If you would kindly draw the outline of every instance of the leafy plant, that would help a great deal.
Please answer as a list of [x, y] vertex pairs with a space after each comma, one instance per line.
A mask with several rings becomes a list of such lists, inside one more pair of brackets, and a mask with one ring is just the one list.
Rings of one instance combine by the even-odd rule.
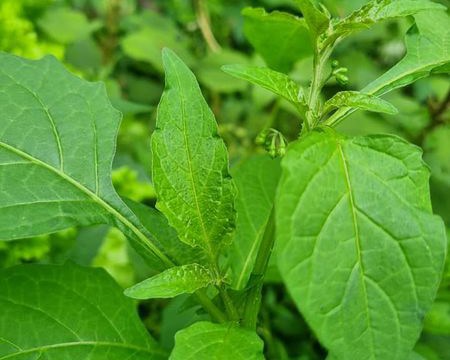
[[[281, 12], [249, 8], [244, 10], [246, 36], [272, 69], [248, 63], [223, 66], [225, 73], [259, 86], [288, 101], [301, 129], [287, 148], [283, 131], [267, 125], [256, 139], [271, 155], [254, 156], [229, 171], [229, 155], [214, 117], [191, 70], [172, 50], [164, 49], [161, 64], [155, 53], [161, 45], [150, 40], [154, 33], [134, 19], [127, 26], [137, 30], [122, 41], [125, 52], [165, 72], [165, 89], [157, 110], [156, 127], [151, 137], [153, 188], [138, 196], [120, 185], [121, 194], [132, 194], [135, 200], [156, 198], [156, 209], [120, 196], [113, 185], [112, 166], [121, 115], [108, 100], [104, 85], [75, 78], [52, 56], [35, 62], [0, 52], [0, 112], [3, 125], [0, 130], [0, 240], [17, 241], [70, 228], [104, 224], [120, 229], [143, 260], [149, 276], [123, 292], [103, 271], [67, 263], [63, 265], [17, 265], [0, 271], [0, 359], [245, 359], [282, 358], [279, 344], [264, 326], [268, 311], [300, 328], [307, 327], [298, 316], [270, 304], [272, 295], [263, 288], [265, 281], [275, 277], [283, 283], [298, 310], [331, 359], [421, 359], [414, 349], [428, 311], [425, 328], [438, 335], [448, 334], [448, 316], [443, 323], [436, 320], [449, 309], [443, 298], [434, 303], [444, 270], [448, 279], [445, 263], [447, 245], [445, 223], [432, 212], [428, 171], [419, 148], [395, 135], [347, 136], [334, 129], [358, 109], [396, 117], [397, 107], [379, 97], [432, 74], [448, 73], [450, 62], [450, 19], [444, 6], [427, 0], [374, 0], [344, 18], [334, 18], [324, 6], [308, 0], [295, 1], [304, 18]], [[353, 88], [327, 93], [324, 88], [332, 82], [346, 88], [352, 73], [331, 57], [343, 40], [382, 21], [407, 16], [415, 21], [406, 37], [407, 54], [388, 71], [358, 91]], [[168, 350], [144, 330], [130, 298], [143, 300], [175, 298], [185, 300], [177, 311], [195, 308], [194, 321], [183, 323]], [[98, 24], [90, 23], [80, 13], [64, 12], [78, 23], [69, 39], [57, 30], [61, 25], [55, 13], [47, 13], [42, 28], [67, 43], [96, 31]], [[440, 124], [426, 139], [431, 167], [438, 167], [439, 179], [447, 182], [447, 168], [440, 168], [439, 144], [447, 128]], [[313, 56], [310, 86], [287, 75], [296, 60]], [[167, 41], [177, 46], [177, 26], [163, 22]], [[149, 54], [138, 44], [152, 43]], [[266, 32], [274, 33], [270, 40], [264, 41]], [[195, 63], [186, 52], [188, 64]]]

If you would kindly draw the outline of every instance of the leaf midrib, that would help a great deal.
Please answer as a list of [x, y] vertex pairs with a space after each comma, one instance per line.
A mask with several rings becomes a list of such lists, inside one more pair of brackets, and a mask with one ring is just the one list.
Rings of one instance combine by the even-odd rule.
[[[80, 341], [78, 342], [69, 342], [53, 344], [37, 347], [26, 349], [21, 349], [20, 352], [16, 352], [0, 357], [0, 360], [11, 359], [15, 357], [30, 353], [62, 348], [82, 346], [92, 346], [96, 347], [100, 346], [122, 348], [129, 349], [135, 351], [144, 352], [150, 354], [155, 354], [168, 355], [161, 350], [152, 350], [135, 345], [124, 343], [113, 342], [105, 341]], [[14, 345], [15, 347], [19, 348], [15, 343]], [[9, 340], [8, 343], [12, 344]]]
[[169, 266], [173, 266], [172, 261], [155, 246], [134, 224], [108, 203], [101, 198], [96, 194], [74, 179], [65, 173], [61, 171], [33, 156], [2, 141], [0, 141], [0, 146], [9, 151], [31, 162], [52, 172], [66, 181], [83, 193], [89, 197], [96, 203], [106, 210], [110, 214], [120, 221], [124, 225], [132, 231], [136, 236], [141, 245], [147, 248], [151, 251]]

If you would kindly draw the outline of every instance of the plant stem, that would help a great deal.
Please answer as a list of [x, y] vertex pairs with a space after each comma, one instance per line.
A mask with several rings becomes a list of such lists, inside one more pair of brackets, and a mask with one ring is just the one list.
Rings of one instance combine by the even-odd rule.
[[307, 122], [310, 129], [313, 129], [317, 125], [320, 118], [319, 116], [320, 104], [320, 94], [325, 82], [325, 68], [328, 60], [332, 52], [333, 47], [325, 48], [322, 52], [318, 51], [316, 46], [313, 63], [313, 77], [311, 83], [309, 95], [308, 102]]
[[225, 315], [209, 298], [205, 293], [203, 290], [198, 290], [195, 294], [199, 302], [207, 312], [208, 312], [212, 319], [216, 320], [217, 322], [222, 323], [227, 321], [227, 317]]
[[253, 285], [248, 292], [244, 307], [242, 322], [242, 326], [247, 328], [256, 329], [257, 320], [261, 302], [262, 292], [264, 277], [272, 251], [274, 243], [275, 218], [275, 209], [273, 207], [261, 242], [253, 270], [248, 283]]
[[221, 51], [221, 47], [215, 38], [210, 25], [210, 18], [207, 6], [203, 0], [197, 0], [195, 1], [197, 16], [197, 23], [208, 46], [213, 52], [217, 53]]
[[221, 298], [225, 306], [226, 311], [229, 319], [233, 321], [237, 321], [239, 319], [239, 315], [237, 310], [234, 304], [227, 291], [224, 287], [220, 287], [219, 289]]

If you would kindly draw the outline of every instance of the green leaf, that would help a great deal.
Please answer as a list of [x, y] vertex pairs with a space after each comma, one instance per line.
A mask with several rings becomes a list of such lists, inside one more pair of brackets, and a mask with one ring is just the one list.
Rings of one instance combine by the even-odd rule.
[[270, 217], [274, 201], [276, 188], [278, 183], [281, 172], [279, 161], [271, 159], [270, 156], [253, 156], [245, 161], [232, 171], [233, 177], [238, 191], [238, 195], [236, 199], [236, 207], [237, 215], [236, 230], [234, 240], [229, 250], [228, 257], [232, 273], [232, 288], [240, 290], [246, 286], [253, 268], [261, 240]]
[[236, 324], [216, 324], [208, 322], [197, 322], [189, 327], [178, 332], [175, 338], [175, 346], [170, 356], [169, 360], [187, 360], [191, 359], [200, 360], [211, 360], [209, 359], [222, 360], [232, 359], [235, 360], [263, 360], [263, 342], [254, 332], [236, 327]]
[[299, 60], [310, 56], [313, 52], [308, 28], [304, 19], [282, 12], [277, 11], [270, 13], [261, 8], [245, 8], [242, 12], [244, 19], [244, 33], [248, 40], [255, 49], [264, 59], [269, 67], [277, 71], [286, 72], [290, 71], [294, 63]]
[[326, 14], [317, 9], [315, 5], [309, 0], [295, 0], [302, 13], [307, 23], [309, 28], [314, 36], [317, 37], [328, 29], [330, 22], [330, 20]]
[[[126, 204], [139, 219], [154, 239], [163, 246], [166, 253], [170, 258], [175, 260], [177, 264], [188, 264], [205, 260], [203, 255], [199, 253], [198, 249], [192, 247], [180, 241], [174, 228], [170, 226], [166, 218], [162, 213], [155, 209], [128, 199], [124, 199]], [[166, 269], [166, 266], [161, 266], [157, 267], [153, 266], [152, 270], [160, 272]]]
[[70, 74], [51, 56], [38, 61], [30, 61], [0, 52], [0, 114], [2, 125], [0, 132], [0, 181], [2, 189], [0, 200], [1, 215], [0, 220], [0, 239], [5, 240], [19, 239], [54, 232], [75, 226], [83, 226], [102, 223], [116, 226], [128, 236], [139, 249], [140, 253], [154, 264], [161, 264], [160, 258], [167, 259], [156, 241], [150, 242], [151, 236], [116, 193], [111, 183], [111, 167], [115, 146], [115, 142], [121, 115], [109, 104], [103, 84], [89, 83]]
[[196, 63], [188, 50], [190, 43], [189, 39], [182, 33], [179, 30], [170, 18], [165, 17], [155, 12], [147, 11], [141, 14], [141, 20], [137, 29], [135, 28], [122, 38], [121, 45], [123, 50], [126, 55], [135, 60], [147, 62], [160, 72], [164, 72], [161, 60], [161, 51], [165, 46], [173, 49], [182, 56], [189, 65]]
[[376, 96], [362, 93], [357, 91], [343, 91], [336, 94], [324, 104], [324, 108], [323, 113], [326, 114], [333, 110], [335, 108], [347, 107], [369, 111], [390, 114], [397, 114], [398, 110], [390, 103]]
[[225, 49], [218, 53], [210, 53], [198, 63], [195, 72], [201, 84], [211, 90], [223, 93], [230, 93], [240, 91], [240, 92], [245, 91], [247, 87], [245, 83], [236, 79], [232, 79], [220, 70], [221, 66], [231, 63], [240, 63], [244, 64], [249, 63], [249, 59], [240, 52], [232, 51], [228, 49]]
[[406, 39], [407, 54], [402, 60], [387, 72], [363, 89], [362, 92], [378, 95], [384, 94], [400, 87], [403, 87], [421, 78], [428, 76], [432, 72], [442, 67], [441, 71], [445, 71], [445, 66], [450, 64], [450, 47], [448, 44], [448, 38], [450, 35], [450, 17], [445, 11], [428, 11], [415, 15], [417, 31], [410, 31]]
[[54, 8], [56, 9], [51, 9], [45, 13], [43, 17], [39, 19], [38, 23], [40, 28], [49, 36], [58, 42], [65, 44], [74, 43], [75, 41], [83, 39], [87, 37], [94, 31], [101, 27], [101, 23], [97, 22], [89, 23], [84, 13], [66, 8]]
[[439, 4], [426, 0], [374, 0], [376, 1], [371, 1], [336, 24], [334, 30], [333, 34], [328, 41], [348, 36], [355, 33], [368, 28], [377, 23], [385, 20], [413, 15], [426, 10], [441, 10], [446, 8]]
[[159, 274], [143, 281], [125, 290], [125, 295], [137, 299], [170, 298], [187, 293], [191, 294], [200, 289], [206, 287], [214, 282], [211, 272], [199, 264], [190, 264], [171, 268], [166, 270]]
[[92, 360], [112, 359], [117, 360], [165, 359], [167, 356], [150, 336], [140, 321], [132, 301], [123, 296], [121, 288], [102, 270], [81, 267], [68, 263], [63, 266], [45, 265], [24, 265], [7, 269], [0, 272], [0, 288], [2, 289], [0, 297], [0, 359], [34, 359], [59, 360], [63, 359]]
[[230, 242], [236, 213], [233, 208], [234, 196], [234, 187], [228, 172], [228, 159], [226, 147], [217, 134], [217, 126], [214, 116], [203, 97], [194, 75], [181, 60], [171, 51], [166, 48], [163, 52], [163, 61], [166, 74], [166, 87], [158, 107], [156, 129], [152, 136], [153, 170], [153, 178], [158, 198], [157, 206], [166, 217], [171, 225], [177, 230], [180, 240], [190, 245], [201, 248], [210, 262], [215, 263], [220, 250]]
[[278, 262], [281, 274], [296, 304], [322, 343], [339, 359], [404, 359], [411, 351], [420, 334], [423, 318], [433, 302], [440, 281], [446, 253], [446, 235], [442, 220], [432, 214], [428, 184], [429, 172], [422, 160], [421, 150], [394, 136], [374, 136], [346, 138], [329, 129], [313, 132], [291, 145], [282, 163], [283, 173], [277, 193], [277, 220]]
[[424, 158], [431, 169], [433, 178], [450, 187], [450, 165], [449, 161], [450, 157], [450, 147], [447, 145], [450, 138], [450, 125], [441, 125], [436, 127], [431, 131], [426, 134], [423, 146], [425, 153]]
[[298, 108], [304, 109], [306, 106], [303, 89], [295, 82], [286, 75], [268, 68], [238, 65], [226, 65], [222, 67], [223, 71], [237, 78], [243, 79], [249, 82], [260, 86], [284, 98], [293, 104]]

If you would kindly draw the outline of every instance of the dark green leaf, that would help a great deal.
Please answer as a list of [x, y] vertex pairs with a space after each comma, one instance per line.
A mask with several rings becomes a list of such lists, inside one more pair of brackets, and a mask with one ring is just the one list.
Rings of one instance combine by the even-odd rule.
[[411, 351], [420, 334], [423, 318], [433, 302], [443, 269], [446, 249], [446, 235], [442, 220], [432, 215], [428, 184], [429, 172], [421, 158], [421, 150], [396, 137], [390, 136], [371, 136], [348, 139], [329, 129], [310, 133], [291, 146], [282, 164], [283, 171], [277, 199], [278, 261], [281, 273], [295, 302], [322, 343], [339, 359], [404, 359]]
[[53, 58], [47, 57], [39, 61], [31, 61], [0, 53], [0, 110], [2, 125], [0, 132], [0, 182], [2, 186], [0, 228], [0, 240], [18, 239], [53, 232], [71, 227], [105, 223], [118, 227], [139, 246], [142, 256], [147, 254], [154, 264], [162, 264], [149, 250], [160, 258], [165, 258], [156, 242], [150, 242], [151, 236], [115, 192], [111, 180], [111, 165], [115, 147], [115, 140], [121, 116], [110, 104], [103, 85], [84, 81], [70, 74]]
[[35, 359], [56, 360], [74, 359], [81, 360], [121, 360], [125, 359], [136, 360], [166, 359], [167, 356], [150, 336], [140, 321], [132, 301], [123, 296], [121, 288], [102, 270], [82, 267], [66, 263], [64, 266], [35, 265], [27, 265], [10, 268], [0, 272], [0, 352], [0, 359], [21, 360]]

